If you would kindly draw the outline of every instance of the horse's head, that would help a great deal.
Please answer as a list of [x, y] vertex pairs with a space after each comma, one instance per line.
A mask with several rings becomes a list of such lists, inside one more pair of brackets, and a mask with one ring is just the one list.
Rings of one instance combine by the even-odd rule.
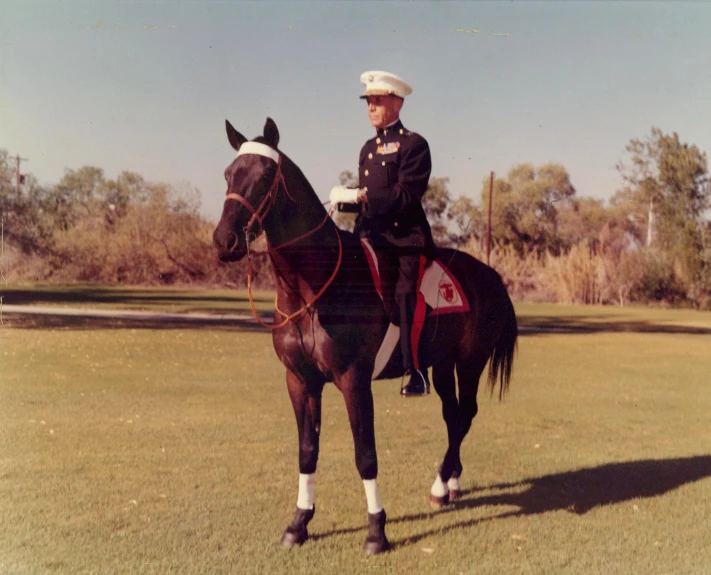
[[228, 139], [231, 145], [237, 152], [237, 156], [224, 172], [227, 185], [227, 194], [221, 218], [213, 233], [213, 241], [221, 261], [237, 261], [247, 253], [249, 239], [257, 236], [262, 230], [263, 219], [269, 211], [281, 176], [281, 156], [277, 149], [279, 134], [276, 124], [271, 118], [267, 118], [263, 135], [250, 142], [226, 120], [226, 128]]

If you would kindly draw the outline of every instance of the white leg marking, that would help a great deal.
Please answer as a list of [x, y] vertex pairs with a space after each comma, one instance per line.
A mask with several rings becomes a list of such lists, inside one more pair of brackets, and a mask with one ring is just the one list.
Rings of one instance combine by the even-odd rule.
[[460, 491], [460, 487], [459, 478], [457, 477], [452, 477], [447, 481], [447, 486], [450, 491]]
[[376, 514], [383, 510], [383, 507], [381, 503], [375, 479], [370, 480], [363, 480], [364, 487], [367, 499], [368, 511], [371, 514]]
[[431, 495], [438, 497], [443, 497], [448, 495], [449, 491], [448, 484], [445, 484], [438, 473], [433, 485], [431, 489]]
[[299, 491], [297, 503], [297, 507], [306, 510], [312, 509], [314, 504], [315, 484], [315, 474], [299, 474]]

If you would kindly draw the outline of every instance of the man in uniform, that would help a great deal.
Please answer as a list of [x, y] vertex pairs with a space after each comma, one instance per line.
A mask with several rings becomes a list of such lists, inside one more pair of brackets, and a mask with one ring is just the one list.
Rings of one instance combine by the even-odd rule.
[[427, 188], [431, 171], [431, 158], [428, 143], [422, 136], [406, 129], [400, 120], [399, 115], [405, 96], [412, 92], [411, 87], [396, 75], [380, 71], [364, 72], [360, 79], [366, 88], [361, 98], [366, 99], [369, 120], [378, 133], [362, 147], [359, 159], [359, 185], [358, 198], [360, 210], [355, 223], [355, 234], [369, 239], [381, 262], [385, 262], [395, 283], [395, 302], [399, 311], [402, 356], [405, 374], [410, 376], [409, 382], [400, 390], [403, 397], [429, 394], [429, 386], [426, 369], [415, 369], [411, 343], [411, 335], [417, 297], [417, 284], [421, 255], [429, 255], [435, 246], [422, 203], [422, 198]]

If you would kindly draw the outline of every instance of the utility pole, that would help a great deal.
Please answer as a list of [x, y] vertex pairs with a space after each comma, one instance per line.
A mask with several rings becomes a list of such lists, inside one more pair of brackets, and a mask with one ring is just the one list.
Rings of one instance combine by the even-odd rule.
[[[4, 211], [0, 211], [0, 278], [5, 285], [8, 283], [4, 273]], [[22, 158], [16, 153], [16, 192], [19, 197], [20, 191], [20, 185], [23, 178], [20, 169], [20, 165], [21, 161], [30, 161], [26, 158]], [[4, 324], [2, 316], [2, 311], [3, 297], [0, 293], [0, 324]]]
[[18, 153], [16, 156], [16, 192], [19, 196], [20, 192], [20, 185], [22, 177], [20, 170], [20, 161], [30, 161], [26, 158], [20, 158]]
[[487, 265], [490, 265], [491, 238], [491, 226], [492, 210], [493, 188], [494, 172], [491, 170], [490, 177], [489, 204], [488, 209], [488, 215], [487, 238]]

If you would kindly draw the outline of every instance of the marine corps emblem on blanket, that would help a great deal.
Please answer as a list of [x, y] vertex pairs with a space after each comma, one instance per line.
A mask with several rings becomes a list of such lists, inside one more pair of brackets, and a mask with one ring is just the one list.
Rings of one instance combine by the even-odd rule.
[[447, 280], [441, 280], [439, 286], [439, 293], [442, 298], [448, 303], [454, 303], [456, 299], [455, 288], [451, 281]]

